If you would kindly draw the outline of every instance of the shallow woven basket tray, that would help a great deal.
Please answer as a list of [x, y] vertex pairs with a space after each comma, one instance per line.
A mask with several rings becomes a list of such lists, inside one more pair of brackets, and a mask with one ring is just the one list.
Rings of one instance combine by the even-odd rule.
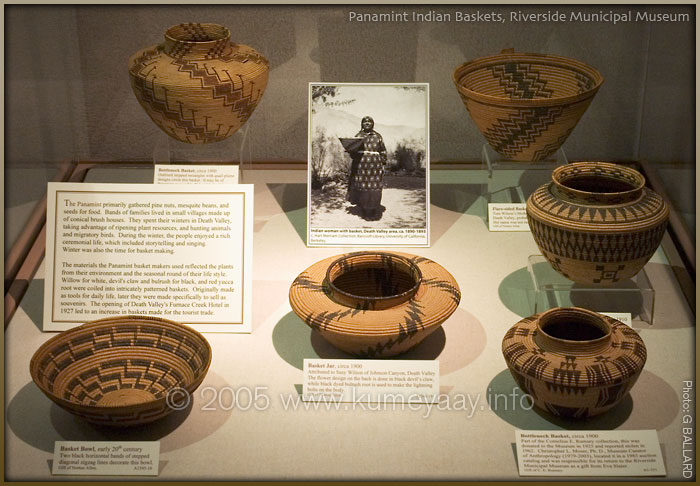
[[357, 152], [357, 151], [361, 150], [363, 146], [364, 138], [360, 137], [343, 138], [339, 138], [339, 139], [344, 148], [346, 152], [351, 153]]
[[48, 397], [64, 409], [93, 423], [115, 426], [131, 426], [149, 423], [167, 415], [176, 409], [185, 408], [187, 397], [202, 383], [211, 362], [211, 347], [200, 333], [184, 325], [161, 318], [142, 316], [121, 316], [97, 320], [58, 334], [42, 345], [31, 358], [30, 371], [33, 380]]
[[504, 52], [498, 55], [476, 59], [458, 66], [453, 73], [453, 81], [468, 111], [482, 133], [495, 150], [509, 159], [524, 161], [536, 161], [544, 159], [556, 151], [565, 142], [604, 81], [599, 71], [581, 62], [561, 56]]

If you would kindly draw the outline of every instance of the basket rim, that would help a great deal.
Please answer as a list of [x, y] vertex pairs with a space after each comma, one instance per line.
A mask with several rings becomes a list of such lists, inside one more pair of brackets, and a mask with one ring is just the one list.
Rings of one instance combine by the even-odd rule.
[[128, 405], [110, 406], [86, 405], [67, 400], [49, 391], [38, 378], [38, 365], [39, 357], [59, 340], [68, 336], [79, 335], [87, 329], [92, 329], [101, 325], [113, 325], [120, 322], [133, 324], [128, 321], [143, 321], [164, 324], [177, 328], [193, 336], [203, 343], [208, 351], [208, 359], [199, 378], [181, 387], [191, 393], [198, 388], [208, 373], [212, 360], [212, 349], [207, 339], [198, 331], [184, 324], [157, 316], [137, 315], [120, 315], [107, 317], [88, 322], [59, 333], [53, 336], [41, 345], [34, 353], [30, 361], [30, 373], [32, 380], [45, 395], [65, 409], [90, 412], [104, 412], [108, 414], [114, 412], [126, 412], [138, 410], [148, 407], [161, 408], [166, 402], [166, 396], [146, 402]]
[[[518, 107], [566, 105], [584, 101], [594, 96], [604, 82], [604, 77], [597, 69], [583, 62], [567, 57], [549, 54], [529, 53], [503, 53], [479, 58], [461, 64], [454, 69], [452, 76], [452, 80], [460, 94], [483, 104]], [[493, 65], [497, 65], [507, 60], [514, 61], [525, 61], [552, 64], [586, 74], [592, 77], [595, 83], [593, 87], [586, 91], [574, 95], [560, 96], [549, 98], [525, 99], [514, 99], [484, 94], [467, 88], [461, 84], [461, 80], [467, 74], [477, 69]]]
[[[573, 162], [557, 167], [553, 171], [551, 180], [539, 186], [528, 198], [526, 202], [526, 211], [528, 218], [550, 226], [571, 231], [584, 231], [589, 233], [606, 234], [624, 233], [631, 231], [638, 231], [637, 222], [639, 218], [628, 221], [609, 222], [604, 225], [592, 225], [588, 223], [580, 223], [576, 224], [569, 220], [543, 210], [541, 205], [535, 202], [538, 196], [542, 195], [549, 200], [554, 200], [551, 188], [557, 185], [554, 180], [554, 173], [558, 170], [563, 170], [576, 165], [585, 166], [593, 166], [601, 164], [606, 167], [615, 168], [623, 167], [638, 173], [640, 177], [644, 179], [643, 174], [633, 168], [605, 161], [588, 160]], [[639, 189], [640, 197], [629, 202], [629, 205], [634, 206], [641, 204], [648, 204], [648, 201], [658, 201], [654, 204], [655, 212], [653, 218], [645, 219], [651, 226], [661, 224], [668, 219], [670, 210], [664, 199], [644, 184]], [[591, 205], [580, 202], [575, 202], [570, 204], [583, 208], [588, 207], [594, 207], [598, 209], [616, 208], [619, 204], [607, 204], [603, 203]], [[578, 191], [582, 195], [599, 195], [599, 193], [591, 193], [584, 191]], [[566, 191], [577, 191], [567, 187]]]
[[[557, 307], [542, 312], [536, 322], [536, 326], [539, 333], [543, 334], [549, 341], [563, 345], [568, 346], [575, 345], [580, 347], [600, 344], [609, 341], [612, 333], [612, 328], [609, 322], [599, 313], [583, 308], [573, 306], [571, 307]], [[603, 332], [603, 336], [594, 339], [580, 340], [562, 338], [554, 336], [546, 331], [542, 321], [546, 321], [555, 318], [559, 318], [563, 315], [567, 318], [566, 314], [578, 314], [589, 318], [601, 324], [599, 329]]]
[[[642, 193], [640, 192], [646, 185], [646, 179], [642, 173], [631, 167], [613, 163], [600, 161], [578, 161], [563, 165], [555, 168], [552, 173], [552, 183], [559, 187], [580, 197], [603, 195], [608, 196], [629, 196]], [[597, 167], [602, 169], [617, 170], [631, 175], [635, 177], [636, 183], [631, 189], [620, 191], [602, 193], [589, 191], [568, 187], [565, 183], [567, 179], [563, 177], [566, 171], [576, 167], [596, 169]], [[606, 175], [601, 177], [614, 178]]]
[[194, 23], [204, 28], [213, 28], [221, 31], [221, 37], [217, 39], [203, 40], [188, 40], [175, 37], [176, 32], [184, 26], [189, 24], [181, 23], [172, 25], [166, 29], [164, 36], [166, 40], [176, 43], [186, 43], [201, 46], [213, 45], [220, 42], [224, 42], [230, 40], [231, 34], [230, 30], [224, 25], [213, 22], [199, 22]]
[[[377, 303], [387, 302], [398, 299], [412, 297], [416, 293], [422, 282], [422, 273], [417, 265], [408, 258], [395, 253], [379, 251], [362, 251], [344, 254], [340, 256], [327, 267], [325, 280], [331, 291], [350, 299], [361, 301]], [[340, 266], [352, 258], [369, 257], [375, 257], [388, 257], [402, 262], [416, 274], [416, 280], [413, 286], [407, 290], [397, 294], [385, 296], [362, 296], [343, 290], [335, 285], [334, 281], [330, 278], [333, 268]]]
[[[320, 289], [328, 288], [325, 278], [328, 266], [340, 257], [352, 254], [348, 253], [325, 258], [316, 262], [297, 276], [290, 287], [289, 298], [292, 311], [313, 329], [317, 328], [314, 324], [319, 316], [326, 315], [335, 317], [319, 331], [356, 338], [399, 335], [405, 324], [404, 314], [417, 305], [421, 308], [425, 316], [420, 329], [424, 331], [433, 328], [437, 328], [457, 310], [462, 295], [455, 278], [441, 265], [433, 260], [413, 254], [393, 251], [389, 253], [406, 258], [411, 261], [420, 269], [422, 277], [418, 292], [408, 300], [389, 309], [381, 310], [357, 310], [337, 302]], [[442, 281], [453, 288], [458, 294], [456, 302], [450, 295], [450, 289], [435, 284]], [[396, 314], [389, 317], [382, 313], [388, 310]], [[314, 312], [308, 315], [305, 311], [312, 305]], [[318, 301], [312, 297], [318, 294]], [[305, 283], [300, 283], [302, 276]]]
[[[630, 356], [631, 352], [614, 344], [616, 343], [636, 341], [620, 329], [628, 329], [634, 332], [646, 351], [646, 344], [637, 331], [614, 318], [579, 307], [556, 307], [544, 312], [521, 319], [508, 330], [521, 325], [537, 331], [518, 340], [513, 337], [509, 337], [507, 332], [501, 342], [501, 350], [504, 355], [508, 347], [516, 341], [522, 344], [526, 349], [528, 353], [539, 352], [540, 347], [536, 340], [539, 329], [539, 321], [543, 315], [565, 311], [576, 311], [586, 313], [598, 314], [601, 318], [610, 328], [610, 334], [601, 341], [609, 340], [605, 349], [618, 349], [618, 353], [623, 356]], [[646, 355], [644, 358], [636, 357], [632, 358], [637, 368], [635, 371], [617, 368], [609, 362], [600, 362], [602, 366], [610, 372], [611, 377], [610, 382], [603, 385], [589, 386], [576, 384], [566, 385], [575, 388], [603, 388], [614, 384], [618, 384], [634, 378], [642, 371], [647, 360]], [[511, 361], [506, 360], [508, 369], [522, 375], [534, 378], [545, 383], [556, 383], [556, 376], [552, 367], [547, 367], [542, 374], [536, 377], [522, 369], [523, 358], [519, 357]], [[577, 355], [577, 360], [583, 364], [595, 362], [595, 356], [585, 353]], [[567, 350], [544, 350], [551, 356], [557, 358], [572, 354]], [[587, 343], [583, 341], [573, 343]]]

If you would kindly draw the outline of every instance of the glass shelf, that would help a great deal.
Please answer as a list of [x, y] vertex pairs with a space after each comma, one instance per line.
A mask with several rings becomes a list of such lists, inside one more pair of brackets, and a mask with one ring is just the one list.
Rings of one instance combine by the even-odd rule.
[[545, 160], [534, 162], [526, 162], [507, 160], [493, 150], [489, 144], [483, 144], [481, 152], [481, 168], [486, 177], [481, 187], [481, 198], [483, 202], [483, 219], [488, 226], [488, 203], [526, 203], [528, 197], [537, 187], [551, 180], [551, 172], [555, 167], [569, 163], [567, 157], [562, 148]]
[[249, 124], [245, 124], [236, 133], [220, 142], [201, 144], [190, 144], [179, 141], [163, 133], [159, 135], [153, 150], [153, 164], [231, 164], [240, 165], [241, 169], [249, 167], [252, 159], [252, 150], [250, 141]]
[[530, 255], [528, 259], [528, 270], [534, 285], [534, 294], [533, 309], [534, 313], [542, 312], [551, 308], [576, 306], [603, 313], [631, 313], [633, 328], [642, 323], [653, 325], [655, 292], [644, 269], [630, 279], [618, 282], [608, 286], [599, 286], [576, 283], [566, 278], [554, 270], [547, 260], [541, 255]]

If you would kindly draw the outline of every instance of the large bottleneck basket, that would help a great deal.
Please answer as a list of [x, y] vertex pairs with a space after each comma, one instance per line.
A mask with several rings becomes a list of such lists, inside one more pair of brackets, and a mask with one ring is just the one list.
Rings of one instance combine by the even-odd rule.
[[601, 414], [613, 408], [624, 399], [640, 375], [647, 359], [647, 351], [644, 343], [636, 331], [617, 320], [585, 309], [573, 308], [556, 308], [523, 319], [508, 330], [502, 342], [502, 351], [509, 369], [519, 387], [532, 398], [534, 405], [554, 415], [572, 418], [585, 418]]
[[605, 162], [577, 162], [558, 167], [553, 171], [552, 181], [541, 186], [527, 200], [526, 208], [529, 225], [533, 236], [543, 255], [557, 272], [575, 282], [583, 284], [608, 285], [633, 277], [641, 270], [654, 253], [661, 242], [667, 225], [669, 210], [663, 199], [645, 186], [645, 179], [639, 172], [629, 167]]
[[450, 273], [437, 263], [429, 259], [404, 253], [371, 251], [351, 253], [319, 261], [300, 274], [291, 285], [289, 296], [292, 309], [310, 327], [338, 349], [362, 358], [386, 358], [406, 352], [417, 345], [442, 325], [458, 307], [461, 297], [457, 283]]
[[230, 42], [230, 32], [225, 26], [208, 23], [186, 23], [170, 27], [165, 33], [165, 42], [139, 51], [129, 59], [129, 69], [132, 88], [139, 102], [154, 123], [170, 136], [185, 143], [200, 144], [220, 141], [234, 134], [249, 118], [258, 104], [267, 86], [269, 67], [268, 60], [251, 47]]
[[501, 54], [472, 60], [457, 67], [453, 74], [453, 81], [466, 108], [479, 129], [493, 149], [508, 159], [518, 161], [539, 161], [545, 159], [557, 150], [566, 140], [591, 102], [603, 82], [603, 77], [598, 70], [581, 62], [564, 57], [551, 55], [518, 53], [503, 51]]

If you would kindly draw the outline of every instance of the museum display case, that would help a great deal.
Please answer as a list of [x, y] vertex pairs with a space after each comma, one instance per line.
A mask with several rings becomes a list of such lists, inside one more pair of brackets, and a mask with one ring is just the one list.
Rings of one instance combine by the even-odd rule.
[[[666, 471], [648, 473], [650, 480], [679, 480], [695, 476], [695, 109], [694, 6], [564, 6], [176, 5], [6, 5], [5, 206], [5, 477], [6, 481], [139, 480], [144, 476], [54, 475], [54, 448], [59, 441], [158, 442], [157, 480], [524, 480], [516, 445], [522, 432], [655, 432]], [[151, 185], [157, 164], [238, 166], [240, 183], [252, 185], [253, 217], [244, 220], [252, 235], [252, 262], [243, 266], [252, 283], [250, 332], [184, 331], [172, 314], [93, 323], [61, 334], [46, 332], [45, 285], [61, 252], [46, 253], [51, 232], [47, 183]], [[372, 114], [386, 143], [383, 205], [396, 204], [391, 214], [399, 228], [411, 217], [410, 201], [426, 210], [429, 247], [343, 245], [311, 249], [307, 243], [310, 188], [310, 83], [380, 83], [429, 85], [429, 137], [420, 162], [410, 169], [400, 165], [391, 125]], [[452, 82], [455, 68], [512, 48], [517, 53], [538, 53], [591, 74], [579, 87], [572, 123], [548, 135], [545, 150], [519, 161], [494, 151], [477, 118], [494, 121]], [[602, 205], [625, 231], [650, 232], [633, 273], [604, 286], [592, 279], [569, 279], [546, 249], [558, 230], [527, 230], [527, 198], [552, 184], [553, 174], [569, 174], [582, 161], [624, 178]], [[166, 135], [173, 117], [161, 110], [158, 121], [146, 116], [128, 59], [143, 46], [161, 43], [172, 26], [207, 24], [202, 42], [212, 42], [197, 68], [178, 66], [203, 86], [216, 78], [224, 105], [247, 99], [226, 140], [190, 144]], [[305, 360], [351, 360], [359, 357], [399, 363], [436, 362], [438, 393], [434, 403], [304, 401]], [[344, 198], [347, 181], [323, 171], [315, 194], [325, 215], [355, 217]], [[224, 73], [217, 47], [228, 46], [255, 47], [233, 57], [256, 76], [257, 95], [236, 91], [248, 73]], [[521, 228], [494, 227], [493, 203], [519, 211]], [[616, 235], [601, 242], [584, 235], [583, 253], [606, 253], [608, 247], [630, 254]], [[498, 146], [545, 131], [513, 121]], [[506, 82], [547, 83], [522, 67], [504, 67]], [[123, 408], [129, 427], [110, 427], [116, 408]], [[335, 122], [353, 136], [362, 117]], [[574, 198], [599, 192], [597, 183], [570, 191]], [[353, 102], [333, 92], [324, 103], [336, 107]], [[649, 213], [655, 220], [640, 230], [629, 223]], [[169, 388], [183, 390], [177, 401], [163, 402]], [[417, 173], [427, 188], [405, 189]], [[338, 160], [353, 163], [336, 139]], [[383, 222], [361, 220], [358, 227], [372, 230]], [[212, 296], [211, 284], [191, 293]], [[635, 203], [619, 210], [620, 199]], [[552, 21], [554, 10], [567, 20]]]

